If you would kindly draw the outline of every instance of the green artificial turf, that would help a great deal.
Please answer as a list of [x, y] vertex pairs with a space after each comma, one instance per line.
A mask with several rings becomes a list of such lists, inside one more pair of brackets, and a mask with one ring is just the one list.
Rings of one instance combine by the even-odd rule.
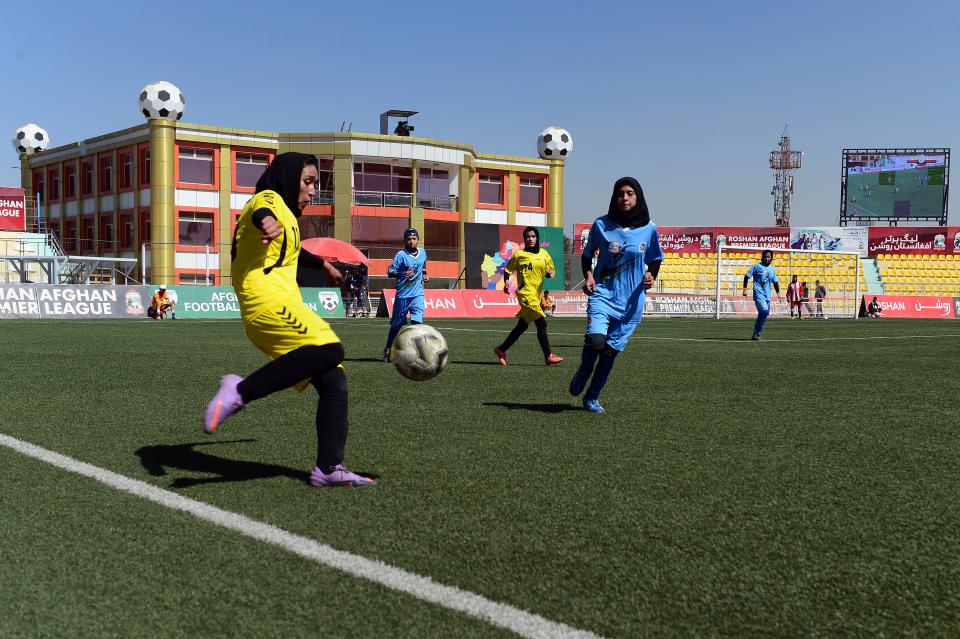
[[[565, 390], [581, 352], [583, 319], [554, 319], [549, 325], [554, 350], [568, 361], [545, 368], [532, 328], [509, 353], [510, 366], [498, 366], [492, 353], [514, 320], [437, 320], [451, 347], [451, 363], [440, 377], [420, 384], [404, 379], [380, 359], [387, 326], [383, 320], [340, 320], [333, 325], [346, 346], [352, 405], [346, 465], [380, 477], [376, 489], [311, 489], [305, 483], [315, 453], [314, 392], [282, 392], [250, 405], [213, 438], [202, 435], [200, 417], [222, 373], [248, 373], [266, 361], [247, 341], [240, 322], [106, 322], [4, 321], [4, 401], [0, 432], [107, 469], [578, 628], [609, 636], [948, 636], [960, 633], [960, 465], [957, 461], [960, 325], [949, 321], [769, 321], [761, 343], [751, 342], [752, 321], [646, 320], [618, 361], [602, 399], [608, 415], [589, 415]], [[416, 600], [0, 447], [0, 636], [498, 636], [506, 633], [478, 620]]]

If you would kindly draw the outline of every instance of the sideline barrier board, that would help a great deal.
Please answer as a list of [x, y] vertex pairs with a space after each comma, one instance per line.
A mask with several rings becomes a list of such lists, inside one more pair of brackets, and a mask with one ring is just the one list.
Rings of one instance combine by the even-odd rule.
[[882, 317], [889, 318], [919, 318], [942, 319], [955, 319], [960, 317], [960, 298], [945, 296], [864, 295], [862, 299], [862, 309], [866, 309], [875, 296], [882, 309]]
[[[157, 290], [156, 286], [103, 286], [63, 285], [0, 284], [0, 319], [145, 319], [152, 295]], [[168, 288], [168, 294], [177, 304], [177, 318], [240, 318], [240, 308], [232, 287], [178, 286]], [[345, 317], [345, 313], [339, 290], [331, 288], [303, 288], [301, 292], [305, 303], [323, 318]]]

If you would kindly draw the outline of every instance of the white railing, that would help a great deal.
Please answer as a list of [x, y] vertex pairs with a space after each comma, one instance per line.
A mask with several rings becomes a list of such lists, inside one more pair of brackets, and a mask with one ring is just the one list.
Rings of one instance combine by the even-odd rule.
[[[353, 203], [357, 206], [396, 207], [410, 208], [414, 206], [414, 194], [406, 193], [366, 191], [353, 191]], [[451, 195], [438, 195], [416, 194], [416, 207], [438, 210], [457, 211], [457, 196]]]
[[310, 205], [330, 205], [334, 204], [334, 191], [318, 191], [310, 201]]

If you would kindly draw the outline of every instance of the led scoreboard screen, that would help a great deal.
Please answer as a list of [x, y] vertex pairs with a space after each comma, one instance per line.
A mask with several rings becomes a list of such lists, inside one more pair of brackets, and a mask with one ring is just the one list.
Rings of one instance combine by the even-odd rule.
[[945, 221], [949, 163], [949, 149], [908, 150], [904, 149], [845, 149], [843, 153], [844, 179], [842, 217], [853, 219], [933, 219]]

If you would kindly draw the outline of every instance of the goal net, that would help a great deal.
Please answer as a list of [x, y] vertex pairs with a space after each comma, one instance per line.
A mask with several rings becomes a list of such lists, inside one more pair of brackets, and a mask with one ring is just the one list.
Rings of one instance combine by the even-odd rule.
[[[743, 296], [743, 279], [752, 265], [760, 261], [763, 250], [773, 251], [772, 266], [776, 268], [780, 291], [779, 301], [771, 285], [770, 316], [789, 317], [791, 312], [812, 318], [856, 318], [859, 310], [859, 298], [866, 285], [857, 252], [847, 252], [792, 249], [774, 249], [759, 247], [720, 246], [716, 258], [715, 302], [716, 318], [729, 317], [752, 317], [757, 314], [753, 298], [753, 281], [748, 281], [746, 297]], [[805, 293], [798, 309], [792, 309], [787, 299], [787, 287], [795, 274], [799, 283], [805, 283]], [[817, 293], [817, 280], [823, 288], [820, 292], [822, 299]]]

